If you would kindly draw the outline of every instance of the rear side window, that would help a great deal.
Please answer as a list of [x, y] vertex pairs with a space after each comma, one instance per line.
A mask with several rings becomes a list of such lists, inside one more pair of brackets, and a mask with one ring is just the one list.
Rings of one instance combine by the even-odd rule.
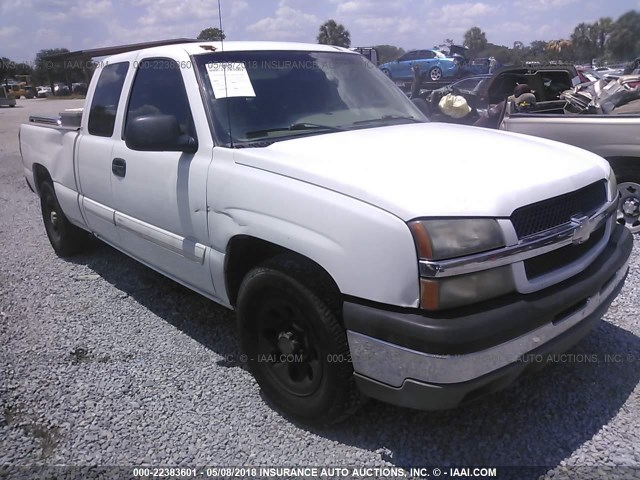
[[129, 122], [137, 117], [160, 114], [176, 116], [182, 134], [187, 134], [195, 138], [196, 135], [188, 99], [179, 65], [173, 59], [146, 59], [140, 62], [132, 88], [127, 111], [125, 129]]
[[433, 52], [425, 50], [421, 51], [419, 51], [416, 57], [418, 59], [431, 59], [435, 57], [435, 55]]
[[129, 62], [122, 62], [108, 65], [102, 69], [93, 97], [89, 115], [88, 126], [89, 134], [98, 136], [109, 137], [113, 134], [117, 108], [126, 74], [129, 66]]

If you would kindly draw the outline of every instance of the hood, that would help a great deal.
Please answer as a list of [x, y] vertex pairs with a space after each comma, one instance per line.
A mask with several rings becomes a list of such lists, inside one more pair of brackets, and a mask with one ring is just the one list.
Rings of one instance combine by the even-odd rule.
[[608, 163], [596, 155], [578, 148], [540, 138], [475, 127], [433, 123], [422, 123], [374, 128], [317, 135], [277, 142], [267, 147], [240, 149], [233, 153], [236, 163], [290, 177], [352, 197], [390, 212], [406, 221], [419, 217], [475, 216], [508, 217], [518, 207], [566, 193], [607, 177], [609, 170]]

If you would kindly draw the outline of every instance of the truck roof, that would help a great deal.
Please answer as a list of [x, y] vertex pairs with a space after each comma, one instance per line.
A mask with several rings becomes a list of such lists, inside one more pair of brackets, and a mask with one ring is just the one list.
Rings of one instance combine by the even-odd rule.
[[211, 51], [201, 46], [213, 47], [218, 51], [283, 51], [314, 51], [333, 52], [356, 53], [346, 48], [330, 45], [305, 43], [287, 42], [253, 41], [228, 41], [218, 42], [199, 42], [179, 44], [173, 47], [181, 47], [191, 55], [195, 55]]
[[80, 60], [84, 61], [95, 58], [105, 58], [111, 61], [130, 61], [133, 57], [137, 57], [141, 52], [153, 55], [183, 56], [185, 52], [189, 55], [196, 55], [214, 51], [321, 51], [328, 52], [357, 53], [346, 48], [329, 45], [287, 42], [253, 41], [200, 41], [196, 39], [177, 38], [175, 39], [159, 40], [140, 43], [80, 50], [71, 52], [59, 53], [45, 57], [48, 61], [57, 62]]
[[202, 42], [192, 42], [158, 46], [128, 51], [107, 57], [108, 62], [130, 61], [141, 53], [156, 56], [168, 56], [177, 58], [185, 54], [192, 55], [208, 54], [213, 51], [217, 52], [246, 51], [301, 51], [338, 52], [359, 55], [359, 53], [350, 50], [346, 48], [336, 46], [319, 44], [287, 42], [249, 41], [204, 41]]

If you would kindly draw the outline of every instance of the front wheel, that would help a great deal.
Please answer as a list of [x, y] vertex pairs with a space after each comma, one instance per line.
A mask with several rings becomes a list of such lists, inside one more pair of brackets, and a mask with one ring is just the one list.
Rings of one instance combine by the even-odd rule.
[[345, 330], [338, 320], [339, 309], [321, 294], [327, 290], [313, 279], [318, 273], [295, 260], [285, 257], [278, 257], [249, 272], [243, 281], [238, 295], [237, 310], [243, 351], [247, 355], [249, 368], [265, 395], [284, 413], [306, 424], [325, 425], [339, 422], [355, 411], [361, 405], [361, 397], [354, 380]]
[[636, 233], [640, 232], [640, 181], [638, 182], [627, 181], [619, 184], [618, 186], [618, 190], [620, 194], [620, 201], [617, 216], [618, 223], [626, 226], [632, 233]]
[[48, 182], [44, 182], [40, 188], [41, 209], [46, 232], [52, 246], [57, 255], [61, 257], [65, 257], [73, 255], [80, 252], [85, 249], [88, 243], [88, 234], [81, 229], [70, 223], [64, 214], [58, 202], [53, 185]]
[[429, 72], [429, 77], [431, 81], [439, 81], [442, 77], [442, 70], [438, 67], [433, 67]]

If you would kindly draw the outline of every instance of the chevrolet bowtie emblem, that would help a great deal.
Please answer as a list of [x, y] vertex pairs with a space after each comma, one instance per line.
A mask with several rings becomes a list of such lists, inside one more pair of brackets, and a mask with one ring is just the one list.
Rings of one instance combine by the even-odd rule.
[[588, 240], [593, 230], [589, 217], [585, 216], [580, 217], [572, 217], [571, 222], [575, 225], [575, 229], [573, 233], [573, 238], [572, 242], [575, 246], [583, 243]]

